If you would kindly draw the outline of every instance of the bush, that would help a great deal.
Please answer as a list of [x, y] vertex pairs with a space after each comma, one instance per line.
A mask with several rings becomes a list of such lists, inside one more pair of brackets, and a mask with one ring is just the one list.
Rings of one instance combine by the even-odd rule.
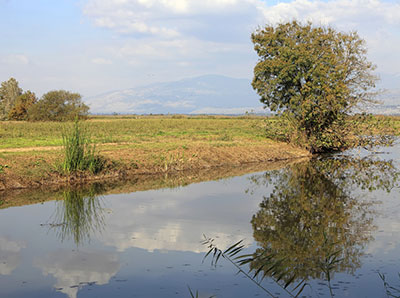
[[63, 171], [69, 174], [76, 171], [89, 171], [94, 174], [100, 172], [104, 167], [105, 163], [105, 159], [96, 153], [95, 145], [92, 142], [88, 129], [82, 126], [78, 119], [76, 119], [72, 127], [65, 128], [62, 135], [63, 139], [63, 144], [65, 155], [63, 165]]

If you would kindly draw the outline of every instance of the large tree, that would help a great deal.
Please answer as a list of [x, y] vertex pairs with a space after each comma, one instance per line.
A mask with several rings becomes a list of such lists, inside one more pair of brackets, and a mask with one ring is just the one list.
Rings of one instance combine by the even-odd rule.
[[19, 87], [17, 79], [11, 78], [7, 81], [5, 81], [1, 83], [0, 92], [0, 120], [7, 120], [10, 110], [14, 107], [17, 97], [21, 95], [23, 90]]
[[344, 33], [329, 27], [314, 26], [310, 23], [304, 24], [295, 21], [258, 29], [252, 35], [252, 42], [260, 59], [254, 69], [253, 87], [261, 97], [260, 101], [272, 110], [277, 112], [284, 116], [295, 129], [294, 139], [302, 144], [312, 152], [319, 152], [333, 150], [338, 150], [348, 147], [355, 139], [349, 136], [350, 132], [348, 116], [367, 102], [371, 102], [375, 93], [370, 91], [375, 87], [377, 78], [373, 73], [375, 66], [367, 60], [366, 55], [367, 51], [364, 40], [359, 37], [356, 32]]
[[35, 104], [30, 107], [28, 111], [28, 119], [32, 121], [62, 121], [73, 120], [77, 117], [79, 118], [83, 118], [87, 116], [89, 109], [89, 107], [82, 102], [80, 94], [67, 91], [63, 90], [58, 90], [56, 91], [51, 91], [43, 95], [39, 101]]

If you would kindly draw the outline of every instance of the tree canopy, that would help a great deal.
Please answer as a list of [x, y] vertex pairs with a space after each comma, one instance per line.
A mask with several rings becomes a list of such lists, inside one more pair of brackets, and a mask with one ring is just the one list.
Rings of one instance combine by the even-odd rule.
[[19, 120], [42, 121], [65, 121], [84, 118], [88, 115], [89, 107], [82, 102], [80, 94], [62, 90], [51, 91], [46, 93], [38, 100], [35, 94], [29, 90], [25, 92], [19, 87], [18, 81], [14, 78], [10, 78], [9, 80], [1, 83], [0, 90], [0, 120]]
[[375, 93], [371, 91], [375, 86], [377, 78], [373, 73], [375, 66], [365, 58], [367, 51], [364, 39], [360, 38], [356, 32], [344, 33], [329, 27], [314, 26], [310, 23], [304, 24], [295, 21], [258, 29], [251, 35], [254, 48], [260, 58], [254, 69], [253, 87], [259, 95], [262, 103], [285, 118], [295, 129], [294, 139], [313, 152], [318, 152], [341, 149], [349, 145], [349, 132], [347, 120], [349, 115], [364, 104], [372, 101]]
[[82, 102], [80, 93], [73, 93], [68, 91], [62, 90], [57, 90], [55, 91], [51, 91], [43, 95], [39, 101], [35, 104], [30, 107], [28, 111], [28, 119], [32, 121], [63, 121], [74, 120], [76, 117], [81, 118], [87, 117], [88, 113], [89, 107]]
[[8, 119], [11, 120], [27, 120], [28, 116], [28, 112], [29, 108], [37, 102], [37, 100], [36, 95], [32, 92], [28, 90], [16, 98], [15, 101], [14, 105], [10, 110], [8, 114]]

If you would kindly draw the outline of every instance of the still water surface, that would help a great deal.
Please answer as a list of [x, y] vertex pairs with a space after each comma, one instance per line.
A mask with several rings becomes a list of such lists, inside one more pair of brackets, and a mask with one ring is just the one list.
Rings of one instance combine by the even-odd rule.
[[250, 267], [256, 270], [261, 267], [259, 276], [265, 275], [262, 285], [274, 297], [292, 297], [305, 285], [299, 297], [385, 297], [400, 296], [400, 277], [400, 200], [398, 182], [400, 145], [372, 155], [365, 152], [353, 151], [343, 155], [329, 156], [295, 164], [279, 170], [259, 172], [237, 177], [179, 187], [102, 196], [102, 186], [96, 185], [84, 190], [67, 190], [60, 193], [64, 200], [48, 201], [43, 203], [0, 209], [0, 297], [190, 297], [189, 287], [201, 297], [272, 297], [242, 274], [236, 274], [237, 269], [225, 259], [219, 259], [216, 266], [211, 266], [211, 256], [202, 262], [208, 248], [200, 243], [204, 236], [212, 237], [218, 248], [224, 249], [242, 239], [246, 247], [240, 254], [254, 253]]

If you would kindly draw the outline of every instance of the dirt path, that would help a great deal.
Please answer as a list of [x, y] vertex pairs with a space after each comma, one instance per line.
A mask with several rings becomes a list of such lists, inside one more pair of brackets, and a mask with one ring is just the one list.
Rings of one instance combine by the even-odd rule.
[[11, 152], [21, 152], [40, 151], [47, 151], [56, 150], [62, 148], [62, 146], [44, 146], [40, 147], [34, 147], [16, 148], [9, 148], [1, 149], [0, 147], [0, 153]]
[[[33, 147], [13, 148], [3, 148], [5, 149], [0, 148], [0, 153], [13, 152], [22, 152], [41, 151], [47, 151], [58, 150], [62, 148], [62, 146], [35, 146], [37, 147]], [[99, 147], [106, 146], [113, 146], [120, 145], [133, 144], [130, 142], [120, 142], [118, 143], [106, 143], [96, 144], [96, 146], [101, 146]]]

